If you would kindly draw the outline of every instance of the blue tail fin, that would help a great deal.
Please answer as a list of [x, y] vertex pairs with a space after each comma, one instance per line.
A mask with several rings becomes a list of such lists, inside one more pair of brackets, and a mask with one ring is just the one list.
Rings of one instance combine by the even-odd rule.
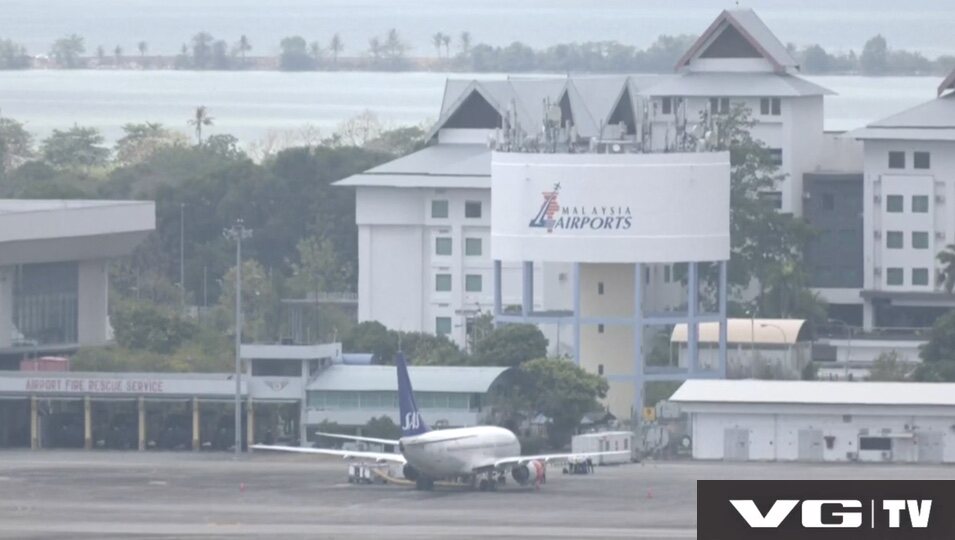
[[429, 428], [422, 418], [415, 401], [413, 391], [408, 373], [407, 364], [403, 353], [399, 352], [395, 357], [395, 361], [397, 370], [398, 390], [399, 407], [402, 436], [410, 436], [417, 435], [428, 432]]

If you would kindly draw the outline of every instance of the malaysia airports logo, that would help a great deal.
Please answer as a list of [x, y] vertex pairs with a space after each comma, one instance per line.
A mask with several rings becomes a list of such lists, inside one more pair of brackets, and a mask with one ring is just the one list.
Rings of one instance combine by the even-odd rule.
[[955, 538], [955, 481], [698, 481], [698, 540], [896, 540], [938, 540]]
[[541, 193], [544, 199], [536, 215], [529, 223], [530, 228], [546, 228], [547, 232], [551, 233], [555, 230], [626, 230], [632, 227], [632, 213], [629, 206], [613, 205], [561, 206], [558, 200], [561, 187], [559, 182], [554, 184], [553, 190]]

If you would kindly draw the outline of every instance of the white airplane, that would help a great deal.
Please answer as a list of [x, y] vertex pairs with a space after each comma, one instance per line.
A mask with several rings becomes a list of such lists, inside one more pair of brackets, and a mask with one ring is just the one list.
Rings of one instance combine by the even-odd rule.
[[418, 490], [432, 490], [436, 480], [460, 480], [482, 490], [495, 490], [498, 483], [504, 483], [507, 471], [521, 486], [533, 482], [537, 488], [545, 479], [546, 464], [581, 459], [595, 456], [629, 454], [625, 451], [549, 454], [523, 456], [518, 438], [509, 430], [494, 426], [479, 426], [431, 431], [424, 421], [417, 407], [403, 354], [399, 353], [396, 358], [399, 402], [402, 436], [399, 440], [344, 435], [326, 434], [321, 435], [357, 441], [396, 446], [401, 453], [372, 452], [271, 445], [253, 445], [252, 449], [281, 451], [338, 456], [347, 459], [403, 464], [404, 478], [414, 481]]

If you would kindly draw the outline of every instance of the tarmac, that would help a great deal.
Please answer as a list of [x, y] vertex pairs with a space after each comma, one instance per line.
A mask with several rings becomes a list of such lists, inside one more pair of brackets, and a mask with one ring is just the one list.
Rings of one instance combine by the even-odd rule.
[[955, 467], [927, 466], [671, 462], [658, 462], [598, 467], [594, 475], [565, 475], [552, 466], [540, 491], [510, 482], [495, 493], [446, 488], [427, 493], [396, 485], [354, 485], [346, 482], [347, 464], [335, 458], [258, 452], [235, 461], [230, 454], [182, 452], [37, 451], [0, 450], [0, 538], [376, 538], [630, 538], [653, 540], [696, 537], [696, 480], [706, 479], [955, 479]]

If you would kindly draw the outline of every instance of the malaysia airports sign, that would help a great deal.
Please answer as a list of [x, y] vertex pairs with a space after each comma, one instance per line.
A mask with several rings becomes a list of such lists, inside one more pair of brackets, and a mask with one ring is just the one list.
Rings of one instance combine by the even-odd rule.
[[491, 218], [491, 258], [506, 261], [604, 262], [653, 262], [720, 261], [729, 258], [729, 159], [727, 153], [649, 154], [544, 154], [494, 153], [492, 159]]

